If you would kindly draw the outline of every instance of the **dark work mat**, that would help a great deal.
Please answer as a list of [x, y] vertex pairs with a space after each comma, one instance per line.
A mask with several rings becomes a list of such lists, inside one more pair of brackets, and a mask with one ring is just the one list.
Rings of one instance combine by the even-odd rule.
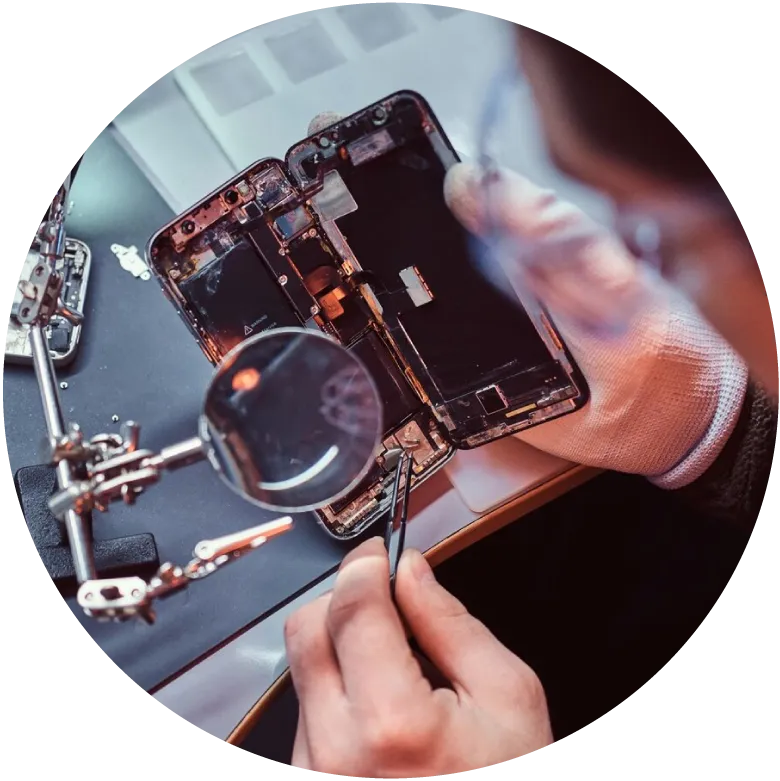
[[[88, 243], [93, 253], [82, 342], [75, 363], [58, 376], [69, 384], [61, 395], [67, 418], [78, 422], [87, 436], [119, 429], [112, 416], [141, 422], [141, 447], [156, 449], [196, 434], [196, 421], [212, 368], [154, 280], [138, 280], [122, 268], [110, 249], [113, 242], [143, 250], [150, 235], [172, 217], [170, 210], [139, 169], [120, 148], [108, 130], [99, 137], [86, 154], [71, 194], [75, 206], [67, 224], [69, 234]], [[335, 568], [345, 550], [319, 529], [312, 514], [298, 517], [293, 531], [183, 592], [157, 604], [158, 622], [150, 628], [139, 623], [97, 625], [69, 601], [70, 607], [94, 639], [132, 679], [150, 691]], [[116, 503], [106, 514], [95, 513], [95, 537], [106, 539], [149, 532], [155, 536], [161, 560], [186, 564], [197, 541], [255, 525], [276, 516], [243, 502], [219, 481], [208, 465], [201, 464], [164, 477], [160, 483], [149, 488], [130, 509]], [[3, 381], [5, 428], [12, 470], [41, 462], [45, 429], [33, 368], [6, 366]]]

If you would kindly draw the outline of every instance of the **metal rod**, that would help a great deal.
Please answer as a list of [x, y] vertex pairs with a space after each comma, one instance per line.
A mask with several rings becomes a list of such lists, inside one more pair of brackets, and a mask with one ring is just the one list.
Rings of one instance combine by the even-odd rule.
[[170, 470], [190, 465], [206, 458], [203, 440], [197, 436], [167, 447], [161, 450], [158, 455], [152, 457], [145, 463], [155, 468]]
[[[66, 434], [65, 424], [56, 383], [56, 377], [46, 337], [41, 325], [32, 325], [29, 332], [31, 349], [35, 371], [41, 398], [46, 426], [50, 439], [58, 439]], [[81, 583], [96, 578], [96, 573], [90, 526], [90, 518], [88, 514], [82, 515], [71, 510], [66, 513], [64, 520], [77, 580]], [[71, 464], [62, 460], [57, 466], [57, 478], [60, 490], [65, 490], [76, 481]]]

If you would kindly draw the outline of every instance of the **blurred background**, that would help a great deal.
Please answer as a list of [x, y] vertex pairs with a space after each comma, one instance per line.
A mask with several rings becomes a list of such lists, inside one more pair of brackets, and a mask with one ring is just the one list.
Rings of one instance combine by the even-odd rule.
[[[476, 154], [476, 130], [487, 90], [495, 73], [514, 57], [513, 25], [496, 18], [443, 6], [402, 3], [368, 3], [309, 12], [256, 27], [216, 45], [177, 67], [132, 102], [115, 120], [110, 131], [174, 211], [180, 213], [242, 168], [265, 156], [281, 157], [292, 144], [305, 136], [310, 119], [322, 110], [349, 114], [399, 89], [412, 89], [422, 94], [431, 104], [451, 141], [465, 160]], [[507, 128], [511, 128], [512, 144], [501, 144], [504, 163], [557, 190], [600, 219], [606, 212], [599, 198], [558, 175], [548, 163], [540, 139], [530, 95], [521, 86], [519, 100], [507, 101]]]

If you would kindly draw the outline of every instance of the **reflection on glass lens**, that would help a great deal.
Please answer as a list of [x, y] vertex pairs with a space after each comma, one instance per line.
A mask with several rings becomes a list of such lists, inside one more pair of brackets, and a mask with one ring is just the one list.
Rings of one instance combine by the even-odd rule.
[[365, 475], [376, 454], [382, 428], [381, 403], [375, 385], [360, 360], [324, 334], [303, 329], [275, 329], [245, 341], [225, 357], [208, 389], [200, 430], [212, 460], [224, 479], [244, 496], [266, 508], [288, 512], [304, 511], [323, 506], [348, 493]]

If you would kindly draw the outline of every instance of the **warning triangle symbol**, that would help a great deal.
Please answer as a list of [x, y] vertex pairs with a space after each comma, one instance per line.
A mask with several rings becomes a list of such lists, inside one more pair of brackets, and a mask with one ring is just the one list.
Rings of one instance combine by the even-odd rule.
[[251, 334], [252, 333], [252, 329], [248, 326], [245, 325], [244, 330], [245, 335], [247, 336]]

